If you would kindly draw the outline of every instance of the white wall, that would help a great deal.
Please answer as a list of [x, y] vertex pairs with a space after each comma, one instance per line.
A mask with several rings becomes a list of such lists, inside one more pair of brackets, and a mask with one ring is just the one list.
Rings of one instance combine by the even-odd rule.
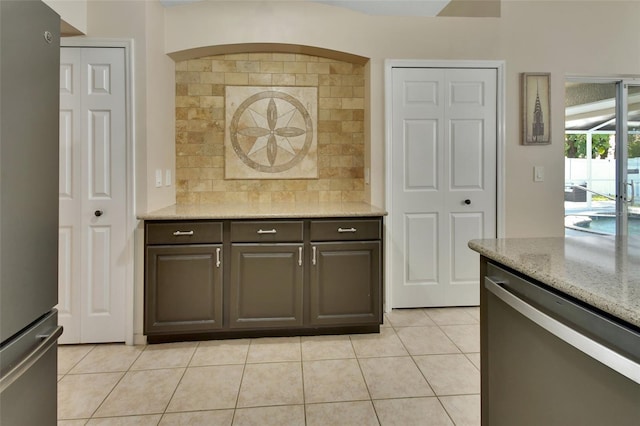
[[[299, 44], [342, 51], [370, 58], [370, 135], [371, 201], [382, 206], [384, 198], [384, 59], [465, 59], [504, 60], [506, 64], [506, 214], [505, 233], [509, 237], [563, 235], [563, 133], [564, 77], [568, 74], [640, 74], [638, 50], [639, 39], [635, 24], [640, 16], [640, 6], [634, 2], [584, 1], [502, 1], [502, 18], [427, 18], [370, 16], [325, 5], [302, 2], [215, 2], [198, 3], [166, 9], [166, 53], [207, 46], [259, 42]], [[552, 72], [552, 145], [532, 147], [520, 145], [520, 116], [519, 77], [521, 72]], [[545, 166], [545, 182], [533, 183], [533, 165]]]
[[[156, 0], [89, 0], [87, 10], [87, 34], [92, 37], [133, 38], [135, 53], [134, 75], [136, 128], [137, 212], [143, 212], [174, 203], [175, 187], [154, 188], [154, 170], [174, 167], [173, 92], [175, 85], [172, 64], [165, 54], [206, 46], [245, 43], [281, 43], [306, 45], [351, 53], [369, 58], [370, 79], [367, 94], [370, 100], [369, 122], [370, 148], [366, 160], [371, 168], [371, 202], [384, 205], [384, 59], [453, 59], [504, 60], [506, 64], [506, 167], [506, 237], [563, 236], [564, 159], [563, 138], [564, 75], [640, 75], [640, 39], [637, 28], [640, 15], [640, 2], [580, 1], [532, 1], [502, 0], [502, 18], [427, 18], [370, 16], [321, 4], [298, 1], [210, 1], [179, 6], [163, 10]], [[520, 114], [519, 75], [523, 72], [552, 72], [552, 145], [535, 147], [520, 145]], [[136, 303], [135, 330], [139, 335], [142, 325], [142, 236], [139, 227], [136, 238]], [[545, 166], [545, 182], [533, 183], [533, 165]]]
[[80, 32], [86, 35], [87, 29], [87, 0], [42, 0], [60, 15], [62, 20]]

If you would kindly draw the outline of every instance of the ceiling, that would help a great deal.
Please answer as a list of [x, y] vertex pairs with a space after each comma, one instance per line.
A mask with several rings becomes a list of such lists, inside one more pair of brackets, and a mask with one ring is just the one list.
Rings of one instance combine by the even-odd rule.
[[[345, 8], [371, 15], [388, 16], [418, 16], [423, 17], [446, 16], [471, 17], [500, 17], [500, 0], [288, 0], [292, 1], [307, 1]], [[220, 1], [218, 0], [159, 0], [165, 7], [169, 7], [204, 1]]]
[[[601, 83], [580, 83], [570, 82], [565, 85], [565, 130], [576, 131], [589, 131], [593, 132], [604, 131], [612, 132], [616, 130], [616, 86], [615, 82]], [[634, 132], [640, 129], [640, 88], [633, 86], [628, 89], [627, 109], [628, 108], [627, 122], [629, 130]]]

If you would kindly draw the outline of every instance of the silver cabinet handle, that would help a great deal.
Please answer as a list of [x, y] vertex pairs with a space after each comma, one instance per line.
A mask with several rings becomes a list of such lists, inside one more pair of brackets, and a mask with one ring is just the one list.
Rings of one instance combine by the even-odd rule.
[[173, 235], [176, 236], [190, 236], [194, 235], [194, 231], [193, 230], [189, 231], [181, 231], [180, 230], [173, 232]]
[[302, 247], [298, 247], [298, 254], [299, 256], [298, 261], [298, 265], [301, 266], [302, 266], [302, 261], [303, 263], [302, 257], [302, 253], [303, 249]]
[[337, 231], [340, 233], [353, 233], [357, 232], [357, 229], [352, 227], [350, 228], [343, 228], [339, 227]]
[[312, 249], [312, 264], [316, 266], [317, 260], [316, 258], [317, 250], [316, 246], [313, 246]]
[[640, 365], [632, 360], [593, 340], [542, 312], [511, 293], [489, 277], [485, 277], [484, 282], [485, 288], [519, 313], [529, 319], [542, 328], [587, 355], [623, 375], [636, 383], [640, 384]]
[[221, 265], [221, 248], [216, 248], [216, 266], [218, 269]]
[[278, 230], [274, 229], [267, 230], [260, 229], [256, 232], [261, 235], [262, 234], [276, 234]]

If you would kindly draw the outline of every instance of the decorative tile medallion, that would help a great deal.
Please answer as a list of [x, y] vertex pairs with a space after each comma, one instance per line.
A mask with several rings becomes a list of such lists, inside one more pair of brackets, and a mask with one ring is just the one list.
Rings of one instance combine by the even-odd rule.
[[318, 178], [317, 127], [317, 104], [318, 95], [316, 87], [267, 87], [245, 86], [226, 86], [225, 107], [226, 114], [225, 143], [225, 179], [285, 179]]

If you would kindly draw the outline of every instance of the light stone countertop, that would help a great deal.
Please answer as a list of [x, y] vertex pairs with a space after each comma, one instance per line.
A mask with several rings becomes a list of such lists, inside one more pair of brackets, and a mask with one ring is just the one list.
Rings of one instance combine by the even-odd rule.
[[488, 258], [533, 278], [583, 302], [637, 327], [640, 327], [640, 237], [590, 236], [576, 236], [577, 237], [541, 238], [526, 238], [473, 240], [469, 242], [469, 247]]
[[197, 204], [177, 204], [144, 214], [139, 214], [137, 219], [146, 220], [186, 220], [209, 219], [256, 219], [332, 217], [377, 217], [386, 216], [387, 212], [383, 209], [363, 202], [328, 202], [326, 203], [241, 203]]

